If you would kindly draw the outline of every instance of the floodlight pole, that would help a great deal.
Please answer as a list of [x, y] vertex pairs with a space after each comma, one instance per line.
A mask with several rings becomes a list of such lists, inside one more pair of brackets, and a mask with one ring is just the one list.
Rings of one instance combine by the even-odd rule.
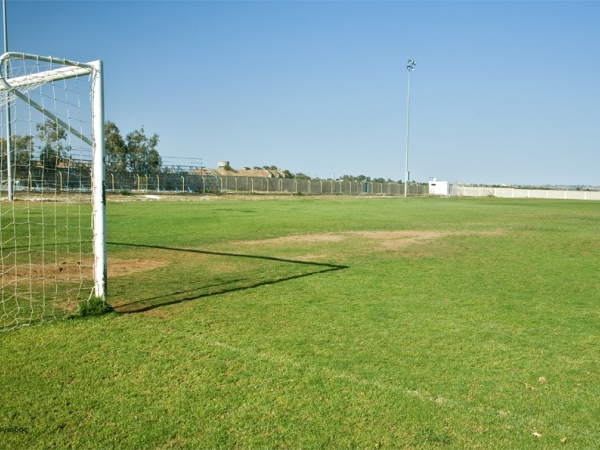
[[2, 0], [3, 17], [3, 21], [4, 41], [4, 53], [8, 53], [8, 44], [7, 27], [7, 23], [6, 4], [6, 0]]
[[407, 190], [409, 173], [408, 168], [408, 162], [409, 140], [409, 122], [410, 100], [410, 74], [414, 69], [416, 62], [412, 60], [408, 60], [407, 64], [408, 76], [408, 84], [407, 107], [407, 115], [406, 138], [406, 152], [405, 169], [404, 192], [404, 197], [407, 197]]
[[[6, 138], [6, 149], [7, 157], [6, 155], [7, 167], [7, 178], [8, 198], [10, 202], [14, 200], [12, 168], [13, 164], [12, 163], [11, 134], [10, 101], [7, 101], [6, 106], [7, 135]], [[8, 53], [8, 40], [7, 23], [6, 0], [2, 0], [3, 20], [4, 42], [4, 53]], [[9, 74], [9, 68], [10, 60], [8, 57], [4, 66], [4, 78], [8, 80]], [[10, 95], [7, 92], [7, 97]]]

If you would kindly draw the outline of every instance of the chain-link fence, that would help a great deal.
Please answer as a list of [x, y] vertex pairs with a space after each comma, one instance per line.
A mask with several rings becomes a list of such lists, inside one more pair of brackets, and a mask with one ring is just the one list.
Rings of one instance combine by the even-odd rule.
[[[13, 188], [15, 192], [36, 192], [40, 193], [57, 192], [87, 192], [91, 191], [92, 184], [91, 179], [91, 172], [88, 165], [83, 168], [75, 166], [49, 169], [41, 166], [33, 166], [31, 167], [19, 167], [14, 170], [13, 175]], [[7, 182], [5, 174], [0, 174], [0, 191], [8, 191]]]
[[[218, 186], [221, 191], [230, 193], [291, 194], [318, 195], [404, 195], [404, 184], [389, 182], [365, 182], [330, 180], [319, 180], [276, 178], [223, 176], [218, 178]], [[408, 196], [428, 195], [428, 185], [408, 184]]]
[[[119, 191], [123, 190], [145, 192], [149, 191], [158, 192], [206, 193], [217, 191], [231, 193], [260, 194], [292, 194], [315, 195], [379, 195], [396, 196], [404, 194], [404, 184], [389, 182], [367, 182], [299, 179], [234, 176], [215, 177], [191, 174], [174, 174], [166, 173], [150, 175], [142, 175], [126, 172], [109, 172], [106, 178], [108, 191]], [[407, 191], [410, 196], [428, 195], [428, 185], [409, 184]]]
[[[330, 180], [320, 180], [234, 176], [226, 176], [220, 177], [182, 172], [176, 173], [141, 174], [123, 171], [106, 171], [106, 189], [110, 192], [140, 192], [173, 193], [204, 193], [215, 192], [253, 194], [291, 194], [314, 195], [359, 195], [400, 196], [404, 195], [404, 184], [391, 182], [365, 182]], [[18, 171], [15, 178], [17, 191], [42, 191], [46, 190], [69, 191], [90, 189], [90, 166], [83, 166], [55, 170], [52, 177], [46, 176], [41, 168], [32, 168], [28, 171]], [[407, 195], [418, 196], [428, 195], [428, 185], [408, 184]]]
[[213, 177], [181, 173], [165, 173], [145, 175], [122, 171], [120, 172], [108, 172], [106, 178], [107, 191], [157, 192], [186, 193], [205, 193], [212, 192], [218, 189], [217, 180]]

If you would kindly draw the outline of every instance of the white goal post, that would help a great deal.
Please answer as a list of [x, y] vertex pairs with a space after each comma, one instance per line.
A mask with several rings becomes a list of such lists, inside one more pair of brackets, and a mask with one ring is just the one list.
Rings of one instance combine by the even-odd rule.
[[0, 106], [2, 114], [0, 144], [0, 224], [2, 284], [2, 296], [0, 300], [0, 331], [43, 322], [69, 313], [83, 301], [90, 301], [94, 296], [105, 302], [107, 285], [104, 123], [103, 90], [103, 67], [101, 61], [83, 63], [57, 58], [11, 52], [0, 55]]

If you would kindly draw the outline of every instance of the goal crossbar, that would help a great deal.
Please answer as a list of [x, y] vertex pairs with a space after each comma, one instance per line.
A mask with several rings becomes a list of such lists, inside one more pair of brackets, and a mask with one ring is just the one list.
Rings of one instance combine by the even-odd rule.
[[43, 57], [21, 53], [8, 52], [0, 57], [0, 66], [8, 64], [9, 59], [26, 59], [51, 63], [52, 64], [61, 64], [66, 66], [51, 70], [7, 79], [4, 72], [0, 72], [0, 92], [5, 92], [13, 94], [20, 99], [77, 137], [90, 146], [94, 145], [91, 140], [46, 109], [18, 90], [18, 88], [36, 86], [50, 82], [64, 80], [81, 76], [89, 76], [93, 74], [94, 68], [93, 64], [84, 64], [51, 57]]
[[62, 67], [60, 68], [38, 73], [6, 79], [4, 74], [0, 75], [0, 92], [13, 90], [11, 89], [30, 86], [34, 86], [48, 82], [88, 75], [92, 74], [92, 69], [84, 67]]

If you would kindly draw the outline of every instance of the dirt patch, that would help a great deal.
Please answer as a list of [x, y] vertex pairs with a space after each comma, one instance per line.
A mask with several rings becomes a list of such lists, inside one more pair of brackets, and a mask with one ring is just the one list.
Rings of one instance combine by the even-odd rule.
[[338, 242], [344, 240], [346, 237], [340, 234], [327, 233], [329, 234], [293, 235], [270, 239], [263, 240], [241, 241], [235, 242], [235, 244], [250, 245], [279, 245], [283, 244], [306, 243], [331, 242]]
[[444, 236], [451, 233], [446, 232], [430, 231], [405, 231], [369, 231], [347, 232], [343, 234], [350, 235], [355, 235], [369, 239], [382, 240], [386, 241], [389, 240], [405, 239], [409, 238], [418, 239], [429, 239]]
[[502, 229], [498, 229], [493, 231], [488, 231], [470, 232], [462, 233], [460, 234], [475, 235], [481, 235], [485, 236], [490, 235], [500, 235], [504, 234], [504, 231]]
[[296, 260], [309, 262], [329, 257], [329, 255], [323, 254], [316, 255], [314, 254], [308, 254], [300, 256], [293, 258]]
[[129, 275], [135, 273], [147, 271], [163, 267], [169, 264], [169, 261], [163, 260], [149, 260], [140, 258], [131, 260], [123, 260], [112, 258], [108, 258], [108, 276], [109, 278]]
[[[3, 284], [9, 282], [23, 282], [49, 280], [54, 280], [62, 282], [78, 282], [83, 279], [93, 279], [93, 265], [91, 259], [79, 260], [65, 260], [54, 261], [43, 264], [21, 264], [7, 268], [5, 265], [5, 271], [0, 274]], [[149, 260], [141, 259], [124, 260], [113, 258], [108, 258], [108, 278], [130, 275], [131, 274], [155, 269], [166, 265], [170, 262], [162, 260]]]
[[[170, 318], [170, 315], [166, 313], [164, 309], [158, 309], [154, 308], [143, 312], [142, 314], [147, 317], [156, 317], [164, 319], [166, 319]], [[114, 308], [119, 312], [125, 312], [128, 310], [126, 309], [119, 309], [118, 307]]]
[[[375, 251], [398, 250], [409, 246], [452, 235], [497, 235], [502, 234], [502, 230], [488, 231], [462, 231], [456, 232], [400, 230], [402, 231], [362, 231], [335, 233], [300, 235], [294, 235], [262, 240], [242, 241], [234, 242], [237, 244], [246, 245], [279, 246], [294, 244], [328, 242], [340, 242], [350, 239], [359, 240], [361, 244], [367, 246], [371, 252]], [[305, 260], [327, 257], [327, 255], [305, 255], [299, 258]], [[355, 250], [359, 251], [357, 247]]]
[[340, 242], [353, 237], [357, 237], [372, 240], [387, 242], [396, 242], [400, 241], [408, 243], [414, 243], [422, 240], [438, 238], [450, 234], [446, 232], [426, 231], [359, 231], [355, 232], [331, 233], [321, 234], [299, 235], [284, 236], [277, 238], [262, 240], [242, 241], [236, 242], [236, 244], [249, 245], [276, 245], [306, 243], [333, 242]]
[[380, 232], [357, 232], [347, 233], [349, 234], [357, 236], [377, 242], [377, 246], [372, 248], [374, 251], [397, 250], [426, 241], [437, 239], [452, 234], [448, 232], [428, 231], [382, 231]]

